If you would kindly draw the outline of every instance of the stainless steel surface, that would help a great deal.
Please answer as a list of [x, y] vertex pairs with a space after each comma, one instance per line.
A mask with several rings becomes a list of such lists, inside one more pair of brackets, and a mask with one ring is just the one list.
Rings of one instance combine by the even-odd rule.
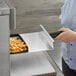
[[8, 6], [5, 2], [4, 0], [0, 0], [0, 15], [3, 16], [1, 15], [6, 15], [10, 14], [10, 12]]
[[11, 15], [9, 16], [10, 20], [9, 18], [10, 21], [9, 22], [11, 26], [10, 27], [11, 31], [12, 30], [16, 29], [16, 10], [11, 4], [9, 1], [10, 0], [0, 0], [0, 16], [7, 15]]
[[[44, 53], [45, 54], [49, 62], [51, 63], [51, 64], [54, 68], [57, 73], [57, 76], [64, 76], [62, 70], [61, 70], [61, 66], [59, 65], [61, 62], [59, 61], [61, 57], [59, 57], [59, 59], [57, 59], [58, 58], [58, 54], [57, 55], [53, 56], [54, 54], [53, 53], [56, 51], [47, 51], [47, 52], [46, 51]], [[59, 62], [57, 62], [58, 60]], [[51, 53], [51, 56], [50, 53]], [[54, 52], [52, 53], [52, 52]], [[53, 55], [52, 54], [53, 54]], [[56, 59], [55, 59], [56, 58]]]
[[11, 76], [29, 76], [43, 74], [51, 73], [55, 72], [54, 68], [52, 66], [43, 52], [34, 52], [36, 53], [31, 53], [25, 54], [27, 53], [23, 54], [11, 55]]
[[10, 30], [12, 30], [16, 29], [16, 8], [10, 8]]
[[12, 5], [10, 1], [11, 0], [4, 0], [8, 7], [10, 11], [10, 23], [11, 27], [10, 25], [10, 30], [12, 30], [16, 29], [16, 8], [12, 6]]
[[9, 27], [9, 16], [7, 15], [5, 16], [0, 16], [0, 76], [10, 76], [10, 60], [9, 47], [9, 34], [10, 36]]
[[41, 26], [40, 24], [40, 28], [41, 27], [43, 31], [42, 36], [43, 34], [46, 40], [52, 48], [53, 50], [54, 46], [53, 48], [54, 39], [52, 38], [42, 24]]
[[60, 69], [62, 72], [62, 56], [61, 45], [61, 41], [55, 41], [54, 46], [54, 51], [48, 51], [48, 53], [50, 56], [54, 61]]
[[[10, 26], [14, 27], [14, 19], [10, 18], [13, 16], [15, 15], [13, 14], [10, 12], [10, 8], [6, 2], [5, 0], [0, 0], [0, 76], [10, 76], [10, 60], [9, 47], [10, 47], [9, 44], [10, 30]], [[9, 20], [13, 19], [12, 20], [12, 21]], [[10, 15], [12, 14], [12, 16]], [[13, 11], [13, 8], [12, 9]], [[12, 22], [12, 23], [11, 24], [11, 22]], [[13, 24], [13, 25], [12, 26], [12, 24]]]
[[20, 34], [20, 35], [24, 40], [27, 44], [29, 49], [28, 50], [29, 52], [27, 53], [33, 52], [42, 51], [51, 50], [49, 49], [53, 50], [54, 49], [53, 44], [54, 41], [46, 30], [41, 24], [40, 26], [42, 29], [42, 31], [38, 32], [30, 33], [24, 34]]
[[7, 8], [8, 7], [5, 1], [6, 0], [0, 0], [0, 8]]

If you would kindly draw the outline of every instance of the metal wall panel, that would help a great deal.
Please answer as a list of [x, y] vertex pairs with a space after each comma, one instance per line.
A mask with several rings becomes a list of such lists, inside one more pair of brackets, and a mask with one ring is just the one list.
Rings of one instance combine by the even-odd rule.
[[0, 16], [0, 76], [10, 76], [10, 71], [9, 73], [10, 68], [9, 70], [10, 66], [9, 68], [10, 64], [10, 60], [9, 49], [9, 15], [4, 15], [6, 16]]

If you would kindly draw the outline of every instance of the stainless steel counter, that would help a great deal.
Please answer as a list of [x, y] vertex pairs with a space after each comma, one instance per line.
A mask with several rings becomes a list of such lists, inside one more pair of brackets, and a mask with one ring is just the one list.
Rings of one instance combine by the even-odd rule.
[[43, 74], [52, 73], [56, 71], [54, 69], [48, 60], [45, 54], [43, 53], [45, 52], [34, 52], [34, 53], [20, 54], [15, 55], [11, 55], [11, 76], [29, 76]]
[[[28, 76], [37, 75], [51, 73], [56, 72], [57, 74], [57, 76], [63, 76], [63, 74], [56, 63], [55, 62], [49, 55], [47, 51], [43, 52], [38, 52], [28, 53], [13, 55], [11, 55], [11, 76]], [[50, 49], [49, 51], [51, 51]]]

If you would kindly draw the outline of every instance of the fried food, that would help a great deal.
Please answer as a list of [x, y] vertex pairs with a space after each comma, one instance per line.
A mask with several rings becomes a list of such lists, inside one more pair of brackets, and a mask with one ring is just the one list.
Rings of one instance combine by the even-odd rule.
[[10, 37], [10, 53], [20, 52], [24, 50], [27, 50], [27, 45], [20, 39], [16, 37]]

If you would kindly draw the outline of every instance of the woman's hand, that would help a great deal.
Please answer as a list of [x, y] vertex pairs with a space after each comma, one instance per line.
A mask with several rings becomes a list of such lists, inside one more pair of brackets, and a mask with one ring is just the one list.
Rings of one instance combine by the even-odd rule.
[[64, 42], [76, 41], [76, 32], [73, 31], [67, 28], [62, 28], [58, 31], [62, 31], [62, 33], [55, 38], [53, 39], [57, 40], [60, 40]]

